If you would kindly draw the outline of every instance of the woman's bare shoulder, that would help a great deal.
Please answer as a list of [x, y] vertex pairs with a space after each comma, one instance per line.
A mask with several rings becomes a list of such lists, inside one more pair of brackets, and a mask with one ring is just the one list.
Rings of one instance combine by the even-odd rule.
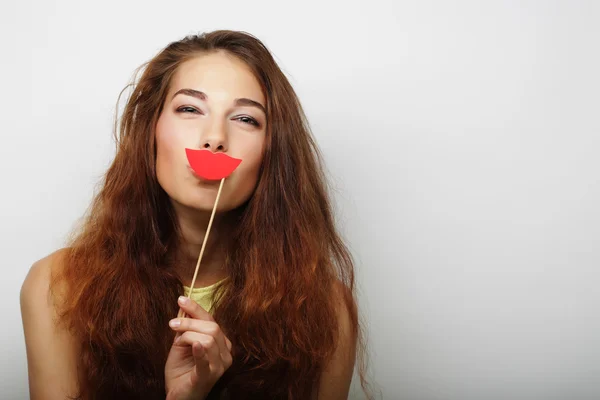
[[66, 395], [75, 395], [77, 388], [77, 360], [79, 352], [77, 341], [61, 324], [57, 324], [56, 311], [61, 300], [60, 291], [50, 291], [50, 284], [51, 278], [55, 273], [59, 273], [63, 265], [62, 261], [67, 249], [60, 249], [33, 263], [21, 287], [20, 296], [21, 311], [26, 347], [30, 395], [30, 399], [64, 399]]
[[55, 311], [57, 306], [62, 301], [62, 297], [65, 293], [64, 284], [59, 284], [52, 287], [52, 291], [50, 291], [51, 278], [61, 273], [64, 265], [64, 258], [68, 250], [67, 248], [62, 248], [34, 262], [31, 266], [22, 284], [20, 292], [20, 300], [22, 311], [39, 312], [40, 308], [44, 308], [47, 311]]
[[68, 249], [66, 248], [62, 248], [34, 262], [30, 268], [22, 285], [20, 295], [22, 301], [30, 302], [40, 298], [40, 291], [44, 291], [46, 295], [49, 294], [49, 286], [51, 276], [59, 272], [63, 266], [63, 259]]

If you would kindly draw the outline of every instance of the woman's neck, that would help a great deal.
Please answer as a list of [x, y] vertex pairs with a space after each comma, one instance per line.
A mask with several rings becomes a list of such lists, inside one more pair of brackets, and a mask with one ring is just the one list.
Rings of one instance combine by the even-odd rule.
[[[179, 230], [178, 244], [175, 249], [174, 266], [177, 273], [185, 286], [191, 286], [193, 277], [205, 237], [210, 219], [210, 212], [178, 206], [174, 207], [178, 216]], [[224, 265], [226, 242], [230, 236], [225, 222], [221, 215], [216, 214], [214, 218], [208, 235], [208, 239], [203, 252], [195, 282], [193, 287], [203, 287], [217, 282], [227, 276]]]

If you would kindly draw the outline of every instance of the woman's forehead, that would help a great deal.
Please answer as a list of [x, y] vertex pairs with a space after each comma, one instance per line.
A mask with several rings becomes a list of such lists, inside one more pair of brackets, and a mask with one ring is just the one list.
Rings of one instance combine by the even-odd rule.
[[264, 95], [260, 84], [248, 66], [242, 61], [232, 56], [228, 56], [221, 53], [206, 54], [186, 61], [179, 66], [173, 77], [169, 91], [172, 95], [182, 89], [191, 89], [204, 92], [208, 101], [219, 98], [251, 98], [264, 104]]

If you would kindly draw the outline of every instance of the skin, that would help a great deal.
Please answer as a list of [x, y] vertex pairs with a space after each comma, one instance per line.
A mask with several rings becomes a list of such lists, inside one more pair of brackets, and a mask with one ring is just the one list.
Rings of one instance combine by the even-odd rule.
[[[181, 65], [174, 77], [156, 127], [157, 161], [157, 179], [170, 198], [182, 230], [179, 272], [184, 283], [190, 284], [220, 182], [202, 182], [189, 171], [184, 148], [205, 148], [216, 152], [221, 151], [244, 161], [226, 180], [220, 198], [218, 212], [213, 223], [195, 286], [200, 287], [209, 285], [224, 277], [222, 267], [223, 254], [216, 244], [227, 238], [227, 227], [218, 223], [221, 214], [239, 206], [251, 196], [256, 186], [265, 143], [266, 115], [258, 107], [234, 106], [234, 98], [247, 98], [265, 106], [265, 99], [258, 82], [244, 63], [224, 53], [212, 53], [194, 58]], [[50, 274], [61, 269], [64, 248], [34, 262], [22, 286], [20, 300], [27, 354], [30, 399], [62, 399], [77, 392], [77, 363], [80, 352], [77, 341], [65, 330], [55, 325], [55, 305], [61, 303], [61, 288], [52, 296], [49, 291]], [[231, 363], [231, 343], [209, 313], [191, 299], [186, 303], [178, 303], [188, 317], [174, 319], [169, 325], [177, 333], [165, 366], [167, 400], [203, 399]], [[332, 360], [325, 366], [320, 385], [313, 398], [337, 400], [347, 398], [355, 360], [356, 338], [351, 332], [347, 310], [339, 300], [342, 285], [337, 285], [331, 295], [337, 306], [340, 331], [340, 341]], [[198, 89], [206, 94], [204, 101], [188, 95], [172, 96], [182, 88]], [[180, 325], [171, 325], [178, 320]]]
[[20, 303], [26, 346], [30, 400], [64, 400], [67, 395], [74, 396], [77, 392], [77, 364], [80, 352], [79, 344], [70, 333], [61, 327], [55, 325], [55, 304], [61, 302], [61, 290], [56, 291], [52, 296], [49, 291], [50, 274], [61, 269], [64, 252], [63, 248], [35, 262], [31, 267], [22, 285], [20, 293]]

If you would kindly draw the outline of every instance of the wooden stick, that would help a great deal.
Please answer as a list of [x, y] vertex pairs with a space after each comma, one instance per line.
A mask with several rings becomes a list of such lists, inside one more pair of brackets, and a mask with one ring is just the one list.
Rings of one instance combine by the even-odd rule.
[[[190, 298], [195, 282], [199, 268], [200, 264], [204, 251], [209, 235], [212, 224], [222, 189], [225, 179], [226, 178], [222, 178], [220, 184], [211, 215], [205, 236], [203, 242], [197, 263], [193, 277], [187, 297]], [[180, 307], [178, 315], [178, 318], [186, 318], [186, 314]]]

